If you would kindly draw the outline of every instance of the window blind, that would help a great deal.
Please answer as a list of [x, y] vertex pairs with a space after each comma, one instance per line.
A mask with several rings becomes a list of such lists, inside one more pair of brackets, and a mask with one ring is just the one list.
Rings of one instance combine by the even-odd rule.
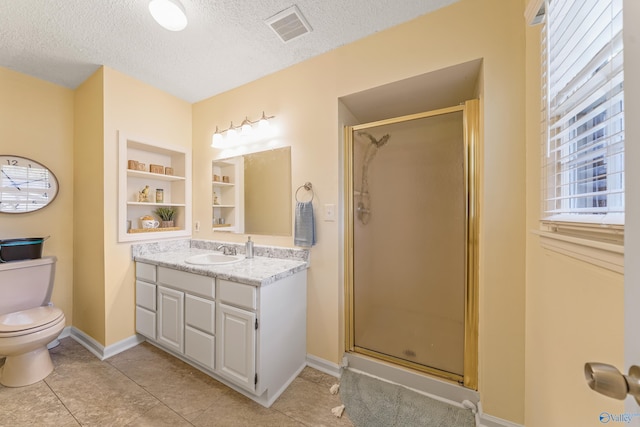
[[622, 14], [622, 0], [550, 0], [546, 6], [547, 18], [542, 34], [543, 74], [542, 72], [544, 129], [542, 186], [544, 193], [543, 220], [611, 224], [624, 224], [624, 116]]

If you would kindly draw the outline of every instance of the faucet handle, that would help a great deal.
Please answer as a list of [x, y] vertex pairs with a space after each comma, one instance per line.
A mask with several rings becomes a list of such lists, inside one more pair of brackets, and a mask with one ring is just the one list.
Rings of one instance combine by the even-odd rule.
[[223, 255], [237, 255], [237, 251], [235, 247], [233, 247], [226, 245], [220, 245], [215, 249], [218, 251], [222, 251]]

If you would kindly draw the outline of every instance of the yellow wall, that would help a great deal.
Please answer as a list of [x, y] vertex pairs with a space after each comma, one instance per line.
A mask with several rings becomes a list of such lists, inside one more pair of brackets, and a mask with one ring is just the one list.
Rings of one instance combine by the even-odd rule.
[[57, 197], [52, 204], [40, 210], [25, 214], [0, 214], [0, 238], [37, 237], [51, 236], [44, 244], [43, 256], [55, 255], [58, 259], [52, 301], [64, 311], [69, 326], [73, 321], [73, 244], [74, 234], [73, 223], [74, 219], [73, 206], [74, 201], [73, 128], [74, 121], [73, 112], [74, 95], [72, 90], [56, 85], [0, 67], [0, 153], [17, 155], [33, 159], [42, 163], [53, 171], [58, 181], [60, 189]]
[[134, 314], [135, 310], [134, 277], [134, 267], [131, 257], [131, 244], [117, 242], [118, 196], [118, 131], [142, 136], [148, 140], [170, 145], [191, 147], [192, 138], [191, 129], [192, 123], [191, 104], [112, 69], [104, 67], [104, 187], [103, 199], [104, 211], [104, 225], [100, 237], [104, 239], [104, 265], [106, 266], [104, 278], [106, 331], [104, 345], [110, 345], [127, 338], [135, 334]]
[[[484, 143], [481, 206], [480, 315], [480, 390], [485, 413], [516, 422], [524, 421], [524, 353], [525, 213], [524, 86], [524, 44], [523, 7], [521, 3], [495, 0], [464, 0], [451, 6], [317, 57], [236, 89], [195, 104], [193, 109], [194, 221], [210, 221], [211, 161], [215, 153], [209, 146], [215, 127], [265, 112], [276, 115], [282, 134], [280, 143], [292, 146], [292, 190], [309, 180], [313, 184], [317, 209], [327, 203], [338, 204], [341, 200], [338, 128], [338, 98], [353, 93], [416, 75], [483, 57], [483, 93]], [[308, 353], [338, 363], [344, 346], [341, 337], [342, 292], [339, 249], [343, 239], [337, 222], [325, 222], [317, 218], [318, 243], [312, 250], [308, 282]], [[211, 232], [207, 226], [193, 237], [244, 242], [246, 237]], [[255, 242], [291, 246], [294, 238], [270, 238], [256, 235]]]
[[74, 326], [106, 347], [135, 335], [134, 267], [131, 257], [131, 243], [117, 243], [118, 197], [118, 131], [144, 136], [147, 140], [167, 144], [191, 147], [191, 105], [159, 90], [107, 67], [102, 67], [76, 90], [76, 177], [76, 228], [74, 310], [77, 314]]
[[624, 325], [623, 312], [624, 290], [623, 275], [541, 248], [539, 237], [530, 232], [539, 228], [541, 167], [540, 124], [540, 25], [526, 29], [526, 95], [527, 199], [527, 252], [525, 410], [527, 427], [580, 426], [602, 426], [598, 416], [602, 412], [623, 413], [623, 403], [593, 392], [587, 387], [583, 373], [584, 362], [595, 361], [609, 363], [623, 369]]
[[103, 129], [104, 99], [103, 70], [99, 69], [75, 91], [75, 128], [73, 157], [74, 161], [74, 229], [75, 233], [74, 252], [74, 327], [93, 337], [97, 341], [103, 343], [105, 338], [104, 241], [101, 231], [104, 220], [102, 190], [104, 185]]

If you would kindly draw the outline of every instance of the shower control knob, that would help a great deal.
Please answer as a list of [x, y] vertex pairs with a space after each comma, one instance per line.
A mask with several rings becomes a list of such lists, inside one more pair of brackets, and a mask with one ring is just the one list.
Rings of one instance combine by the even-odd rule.
[[593, 362], [591, 363], [586, 363], [584, 369], [585, 378], [589, 387], [595, 391], [602, 394], [615, 399], [622, 400], [626, 398], [627, 394], [631, 394], [636, 400], [640, 405], [640, 367], [636, 366], [632, 366], [629, 371], [629, 375], [624, 375], [614, 366], [602, 363]]

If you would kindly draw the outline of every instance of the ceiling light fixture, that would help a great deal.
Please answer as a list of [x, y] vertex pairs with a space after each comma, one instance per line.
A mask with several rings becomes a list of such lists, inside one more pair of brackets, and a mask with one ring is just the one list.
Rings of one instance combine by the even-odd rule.
[[149, 3], [149, 10], [153, 18], [164, 28], [171, 31], [180, 31], [187, 27], [187, 18], [182, 4], [177, 0], [151, 0]]
[[[220, 148], [226, 146], [225, 139], [229, 142], [232, 142], [240, 137], [245, 137], [252, 136], [254, 140], [269, 136], [271, 128], [269, 120], [274, 118], [276, 116], [266, 116], [263, 110], [262, 116], [257, 121], [250, 121], [246, 115], [240, 126], [234, 126], [232, 121], [228, 129], [220, 130], [217, 125], [213, 136], [211, 146], [216, 148]], [[256, 133], [253, 124], [258, 124], [258, 130]]]

